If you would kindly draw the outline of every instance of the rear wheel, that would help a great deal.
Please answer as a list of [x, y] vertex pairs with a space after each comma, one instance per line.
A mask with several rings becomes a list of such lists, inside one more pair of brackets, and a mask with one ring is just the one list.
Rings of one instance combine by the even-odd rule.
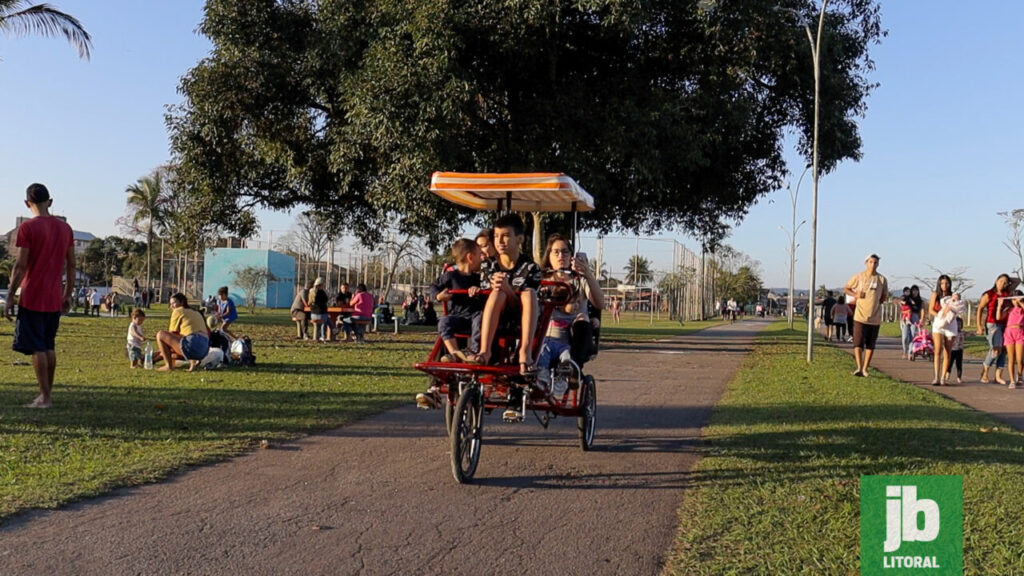
[[588, 375], [583, 378], [580, 390], [579, 412], [577, 423], [581, 449], [587, 452], [592, 448], [596, 432], [596, 413], [597, 409], [596, 394], [596, 384], [592, 376]]
[[453, 475], [459, 483], [465, 483], [471, 480], [475, 472], [479, 459], [482, 435], [483, 406], [480, 389], [475, 386], [469, 386], [462, 392], [454, 409], [450, 435], [451, 449], [451, 462]]

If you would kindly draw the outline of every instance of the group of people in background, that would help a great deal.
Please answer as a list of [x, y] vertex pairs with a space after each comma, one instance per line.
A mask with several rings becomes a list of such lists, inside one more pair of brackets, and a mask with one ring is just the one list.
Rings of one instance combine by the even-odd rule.
[[[364, 283], [357, 284], [354, 293], [350, 291], [349, 284], [344, 282], [339, 286], [339, 290], [333, 301], [328, 295], [323, 277], [318, 277], [303, 289], [298, 290], [290, 308], [290, 314], [297, 331], [296, 340], [311, 339], [320, 342], [336, 341], [338, 333], [343, 333], [345, 342], [362, 342], [366, 328], [372, 321], [374, 315], [390, 315], [390, 307], [382, 307], [375, 309], [375, 299], [368, 291]], [[330, 313], [332, 307], [342, 309], [337, 315], [337, 322], [332, 324]], [[312, 326], [313, 335], [309, 334]]]
[[[932, 385], [939, 386], [963, 382], [963, 354], [965, 339], [964, 320], [967, 304], [962, 295], [954, 290], [951, 278], [944, 273], [938, 277], [926, 306], [917, 285], [904, 287], [899, 300], [902, 358], [912, 360], [916, 355], [915, 342], [926, 337], [922, 335], [926, 322], [930, 322], [930, 341], [933, 358], [933, 374]], [[1013, 389], [1024, 382], [1024, 292], [1015, 289], [1019, 282], [1002, 273], [990, 289], [983, 294], [976, 309], [977, 334], [987, 336], [988, 348], [979, 379], [981, 383], [995, 382]], [[844, 320], [852, 321], [851, 334], [856, 364], [854, 376], [867, 377], [882, 318], [882, 307], [889, 295], [887, 279], [877, 271], [879, 256], [871, 253], [865, 260], [865, 270], [852, 276], [843, 289], [844, 298], [836, 301], [830, 291], [823, 304], [827, 336], [831, 340], [834, 331], [841, 340]], [[1006, 379], [1003, 372], [1008, 368]]]

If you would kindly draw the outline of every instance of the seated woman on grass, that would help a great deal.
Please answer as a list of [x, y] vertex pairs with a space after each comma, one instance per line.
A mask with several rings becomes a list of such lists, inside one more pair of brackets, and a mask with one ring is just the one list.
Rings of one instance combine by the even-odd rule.
[[170, 371], [174, 369], [176, 360], [183, 359], [189, 362], [190, 373], [208, 353], [210, 344], [207, 328], [202, 315], [197, 311], [189, 308], [187, 298], [181, 293], [176, 293], [170, 299], [169, 304], [171, 311], [169, 328], [166, 332], [162, 330], [157, 333], [156, 338], [161, 356], [166, 360], [165, 365], [158, 370], [165, 371]]

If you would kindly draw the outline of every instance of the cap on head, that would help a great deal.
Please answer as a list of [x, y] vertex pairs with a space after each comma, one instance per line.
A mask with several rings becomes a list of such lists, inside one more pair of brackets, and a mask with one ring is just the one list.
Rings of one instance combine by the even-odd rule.
[[866, 256], [864, 261], [866, 262], [871, 259], [875, 259], [877, 263], [880, 259], [880, 257], [876, 254], [873, 253]]
[[31, 203], [36, 204], [40, 204], [51, 199], [48, 189], [44, 185], [37, 183], [33, 183], [27, 188], [26, 195], [26, 200]]

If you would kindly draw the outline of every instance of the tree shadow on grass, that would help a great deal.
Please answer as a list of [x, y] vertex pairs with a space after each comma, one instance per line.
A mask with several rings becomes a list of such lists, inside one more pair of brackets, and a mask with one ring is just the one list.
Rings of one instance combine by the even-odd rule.
[[771, 407], [720, 407], [716, 413], [716, 424], [732, 426], [742, 431], [730, 434], [703, 437], [704, 454], [746, 460], [755, 463], [739, 477], [729, 470], [708, 470], [703, 480], [714, 482], [745, 481], [745, 477], [760, 471], [769, 476], [782, 476], [792, 481], [837, 476], [837, 470], [856, 475], [902, 473], [909, 469], [922, 469], [939, 465], [999, 464], [1020, 465], [1024, 460], [1024, 436], [1002, 425], [996, 432], [988, 415], [952, 407], [919, 405], [879, 405], [823, 406], [794, 404]]

